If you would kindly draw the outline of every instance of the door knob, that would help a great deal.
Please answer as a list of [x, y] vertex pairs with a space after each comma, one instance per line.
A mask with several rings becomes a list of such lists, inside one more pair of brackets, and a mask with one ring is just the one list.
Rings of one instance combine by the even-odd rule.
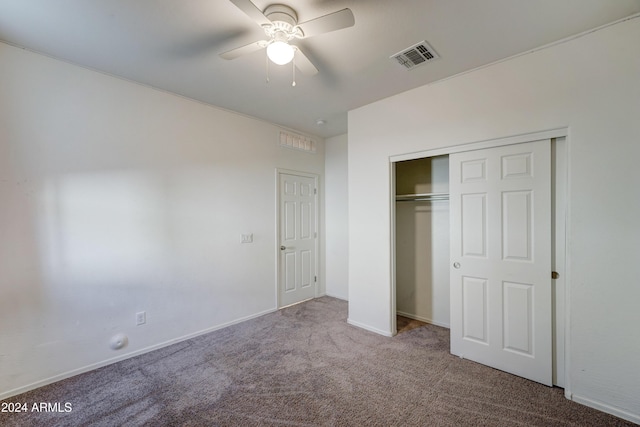
[[281, 252], [282, 251], [286, 250], [286, 247], [282, 245], [280, 247]]
[[460, 267], [460, 263], [458, 262], [454, 262], [453, 265], [454, 268], [459, 269]]

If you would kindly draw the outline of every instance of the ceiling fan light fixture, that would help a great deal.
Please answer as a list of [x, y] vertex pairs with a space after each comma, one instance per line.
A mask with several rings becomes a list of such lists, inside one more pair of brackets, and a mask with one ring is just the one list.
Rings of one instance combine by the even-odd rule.
[[272, 62], [279, 65], [284, 65], [292, 61], [295, 52], [293, 46], [285, 42], [281, 41], [275, 41], [268, 45], [267, 50], [267, 55]]

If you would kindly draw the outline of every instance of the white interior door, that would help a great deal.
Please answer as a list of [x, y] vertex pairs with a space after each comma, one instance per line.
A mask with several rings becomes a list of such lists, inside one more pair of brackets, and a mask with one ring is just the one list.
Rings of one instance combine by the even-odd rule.
[[316, 181], [314, 177], [302, 176], [286, 173], [279, 173], [279, 180], [279, 306], [282, 307], [316, 297], [316, 244], [317, 236], [316, 213], [316, 200], [317, 196]]
[[551, 175], [550, 140], [450, 154], [451, 267], [450, 271], [451, 299], [451, 353], [548, 385], [552, 386], [551, 223]]

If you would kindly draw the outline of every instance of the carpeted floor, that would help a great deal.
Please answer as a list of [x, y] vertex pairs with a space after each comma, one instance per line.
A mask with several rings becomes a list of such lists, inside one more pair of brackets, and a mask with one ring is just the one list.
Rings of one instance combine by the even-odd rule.
[[70, 403], [72, 411], [64, 413], [0, 413], [0, 426], [314, 426], [623, 426], [632, 424], [565, 399], [561, 389], [548, 387], [449, 355], [449, 330], [430, 325], [409, 329], [393, 338], [383, 337], [346, 324], [347, 303], [330, 297], [323, 297], [50, 385], [9, 399], [5, 402], [51, 402]]
[[427, 323], [417, 320], [398, 315], [396, 324], [397, 334], [403, 333], [416, 328], [425, 326]]

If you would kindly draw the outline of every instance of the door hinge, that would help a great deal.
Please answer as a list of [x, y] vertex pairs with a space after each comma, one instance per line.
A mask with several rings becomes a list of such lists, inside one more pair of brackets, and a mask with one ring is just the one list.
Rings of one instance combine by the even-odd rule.
[[314, 276], [314, 282], [317, 282], [317, 276]]
[[558, 272], [554, 271], [552, 271], [551, 276], [552, 279], [558, 279], [560, 276]]
[[314, 195], [318, 194], [317, 193], [317, 188], [314, 188]]

